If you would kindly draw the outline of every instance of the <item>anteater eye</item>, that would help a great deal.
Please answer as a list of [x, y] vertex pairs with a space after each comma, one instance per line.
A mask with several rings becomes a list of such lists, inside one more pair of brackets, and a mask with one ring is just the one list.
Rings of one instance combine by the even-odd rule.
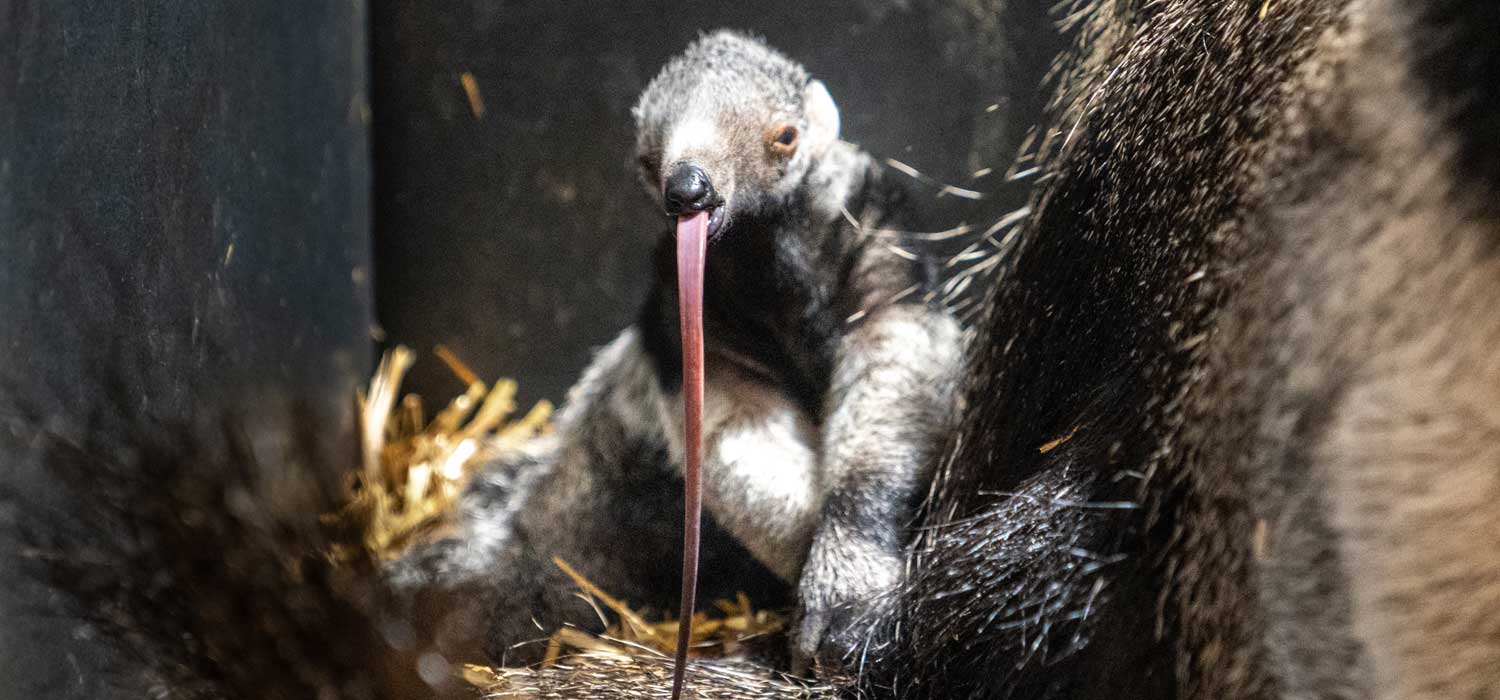
[[784, 155], [789, 155], [795, 150], [798, 137], [798, 129], [792, 125], [784, 125], [771, 131], [768, 135], [768, 146], [774, 152]]

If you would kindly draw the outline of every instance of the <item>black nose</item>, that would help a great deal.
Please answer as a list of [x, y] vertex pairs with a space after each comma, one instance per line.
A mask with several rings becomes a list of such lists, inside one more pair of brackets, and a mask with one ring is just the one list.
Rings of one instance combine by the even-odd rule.
[[666, 180], [664, 187], [664, 203], [667, 214], [679, 216], [702, 211], [711, 207], [714, 199], [714, 190], [708, 175], [698, 166], [685, 163], [676, 167]]

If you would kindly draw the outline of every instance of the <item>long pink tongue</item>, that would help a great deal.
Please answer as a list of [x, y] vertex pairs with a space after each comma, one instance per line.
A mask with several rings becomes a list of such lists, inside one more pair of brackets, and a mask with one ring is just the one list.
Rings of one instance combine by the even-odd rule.
[[677, 228], [677, 254], [682, 360], [682, 386], [685, 434], [685, 499], [681, 602], [672, 693], [673, 700], [680, 698], [685, 679], [686, 661], [695, 602], [700, 540], [701, 502], [701, 425], [704, 390], [703, 317], [703, 292], [708, 213], [679, 217]]

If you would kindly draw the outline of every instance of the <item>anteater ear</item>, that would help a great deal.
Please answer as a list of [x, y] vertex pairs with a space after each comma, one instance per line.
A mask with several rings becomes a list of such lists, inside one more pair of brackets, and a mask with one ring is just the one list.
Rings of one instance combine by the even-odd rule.
[[814, 80], [809, 82], [804, 91], [804, 113], [807, 123], [807, 127], [803, 136], [804, 142], [803, 149], [810, 149], [815, 153], [820, 153], [839, 138], [840, 119], [837, 107], [822, 81]]

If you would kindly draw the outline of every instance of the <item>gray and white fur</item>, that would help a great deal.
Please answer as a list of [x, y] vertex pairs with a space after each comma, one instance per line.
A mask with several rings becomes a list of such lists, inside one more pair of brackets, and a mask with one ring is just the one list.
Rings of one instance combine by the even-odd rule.
[[[903, 536], [933, 454], [952, 421], [963, 334], [953, 317], [921, 302], [921, 267], [894, 252], [878, 232], [906, 224], [901, 190], [866, 153], [839, 139], [839, 114], [826, 88], [793, 62], [754, 38], [722, 30], [700, 38], [650, 82], [635, 109], [642, 180], [660, 207], [668, 174], [681, 167], [699, 168], [714, 183], [705, 297], [704, 501], [709, 517], [759, 564], [796, 587], [801, 621], [795, 638], [800, 656], [810, 658], [827, 642], [846, 650], [860, 634], [852, 611], [896, 588], [901, 578]], [[493, 592], [487, 649], [492, 657], [537, 634], [534, 621], [588, 623], [595, 615], [572, 598], [549, 560], [558, 555], [620, 595], [665, 604], [672, 598], [678, 558], [683, 429], [675, 274], [671, 231], [665, 226], [654, 285], [637, 323], [601, 350], [568, 396], [554, 437], [519, 459], [494, 464], [465, 498], [465, 527], [459, 536], [417, 555], [419, 579], [454, 587], [460, 579]], [[746, 567], [719, 549], [706, 537], [705, 587]]]

